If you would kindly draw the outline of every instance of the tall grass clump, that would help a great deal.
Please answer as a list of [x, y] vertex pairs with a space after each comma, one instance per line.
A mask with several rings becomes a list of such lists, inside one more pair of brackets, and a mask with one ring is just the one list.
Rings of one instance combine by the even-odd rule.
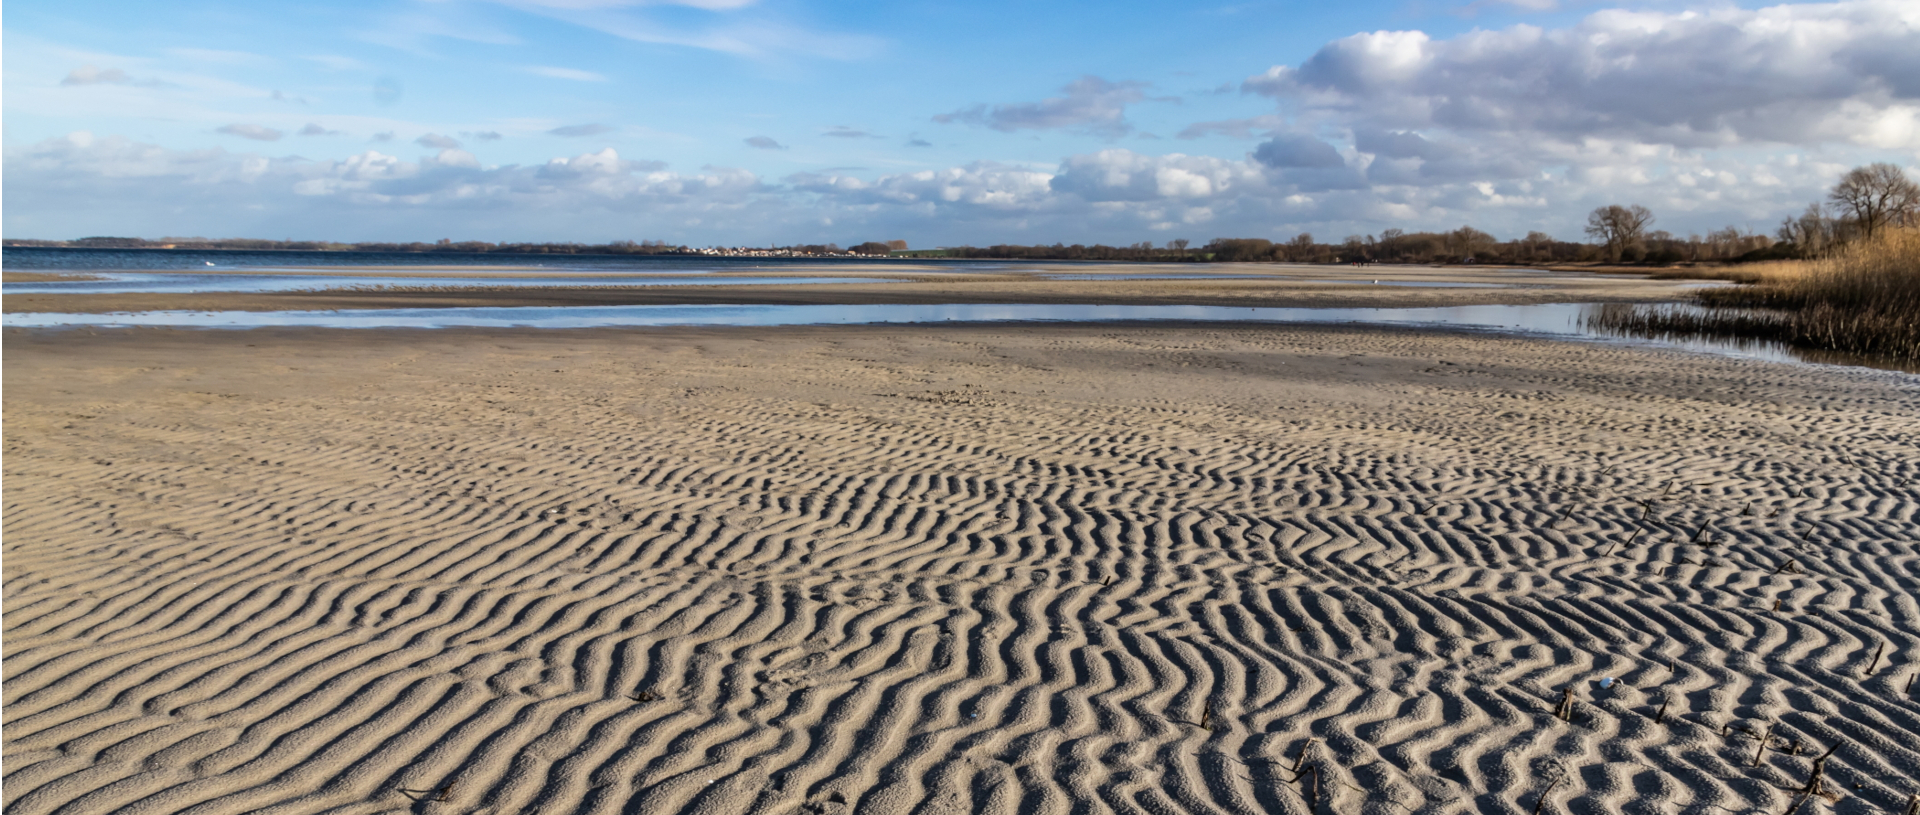
[[1872, 238], [1852, 242], [1825, 259], [1769, 264], [1765, 270], [1756, 269], [1757, 283], [1703, 291], [1697, 295], [1705, 311], [1651, 307], [1604, 308], [1591, 322], [1597, 327], [1641, 335], [1697, 335], [1776, 340], [1800, 347], [1898, 359], [1911, 362], [1920, 361], [1920, 228], [1884, 228]]

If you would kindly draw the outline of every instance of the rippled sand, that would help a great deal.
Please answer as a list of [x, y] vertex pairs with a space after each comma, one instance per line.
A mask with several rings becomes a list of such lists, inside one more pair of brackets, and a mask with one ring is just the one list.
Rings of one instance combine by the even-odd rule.
[[602, 331], [10, 331], [5, 335], [4, 790], [6, 813], [853, 813], [1308, 813], [1464, 812], [1550, 812], [1786, 812], [1827, 748], [1827, 794], [1799, 812], [1897, 812], [1920, 786], [1920, 704], [1906, 687], [1920, 660], [1920, 380], [1907, 374], [1764, 363], [1515, 338], [1333, 327], [1044, 326]]

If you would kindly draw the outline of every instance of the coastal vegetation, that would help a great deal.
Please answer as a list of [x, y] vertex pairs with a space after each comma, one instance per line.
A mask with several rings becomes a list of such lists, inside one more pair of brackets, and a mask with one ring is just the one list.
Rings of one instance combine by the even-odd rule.
[[1637, 335], [1660, 336], [1694, 335], [1778, 340], [1799, 347], [1920, 361], [1920, 227], [1892, 227], [1843, 246], [1825, 259], [1771, 263], [1751, 270], [1754, 284], [1707, 290], [1696, 295], [1705, 310], [1621, 305], [1601, 310], [1595, 325]]
[[1718, 276], [1743, 285], [1704, 290], [1695, 295], [1702, 309], [1621, 305], [1602, 309], [1591, 322], [1598, 327], [1641, 336], [1709, 336], [1773, 340], [1804, 348], [1920, 361], [1920, 188], [1892, 164], [1875, 164], [1849, 171], [1828, 194], [1831, 212], [1818, 203], [1782, 224], [1775, 254], [1802, 258], [1726, 268]]

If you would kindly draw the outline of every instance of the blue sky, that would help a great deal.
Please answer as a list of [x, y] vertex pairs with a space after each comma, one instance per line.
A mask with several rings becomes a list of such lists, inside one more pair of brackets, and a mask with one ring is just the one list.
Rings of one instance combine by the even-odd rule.
[[1507, 238], [1538, 229], [1571, 240], [1594, 205], [1643, 202], [1678, 234], [1732, 225], [1762, 231], [1817, 197], [1846, 166], [1880, 159], [1915, 168], [1920, 145], [1920, 4], [1895, 0], [1769, 6], [1563, 3], [1553, 0], [1196, 4], [543, 0], [255, 4], [20, 1], [8, 4], [4, 33], [5, 236], [196, 235], [348, 240], [665, 240], [696, 245], [907, 239], [915, 245], [1284, 237], [1475, 225]]

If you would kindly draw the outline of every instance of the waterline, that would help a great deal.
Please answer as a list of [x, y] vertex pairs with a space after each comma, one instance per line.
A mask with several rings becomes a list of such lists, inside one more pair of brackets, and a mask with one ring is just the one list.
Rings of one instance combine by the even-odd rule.
[[692, 326], [758, 326], [1034, 322], [1225, 322], [1380, 325], [1461, 328], [1558, 339], [1634, 344], [1777, 362], [1810, 362], [1904, 368], [1873, 361], [1809, 354], [1775, 343], [1680, 337], [1630, 337], [1593, 325], [1601, 304], [1561, 303], [1412, 308], [1253, 308], [1186, 305], [940, 304], [936, 305], [704, 305], [432, 308], [246, 312], [167, 311], [111, 314], [32, 313], [6, 314], [0, 320], [6, 328], [115, 327], [137, 326], [230, 329], [297, 327], [344, 329], [527, 328], [545, 329]]

